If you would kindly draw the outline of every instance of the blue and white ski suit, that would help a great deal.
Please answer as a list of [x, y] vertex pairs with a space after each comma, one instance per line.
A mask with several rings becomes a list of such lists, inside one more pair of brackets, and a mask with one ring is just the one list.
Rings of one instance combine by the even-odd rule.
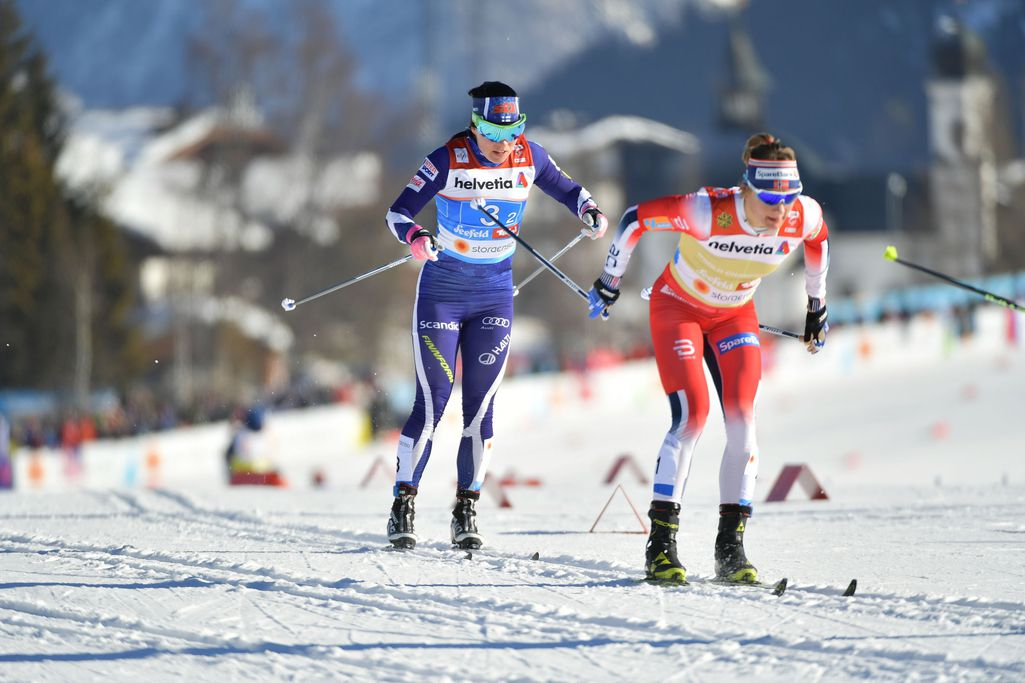
[[431, 452], [434, 431], [441, 418], [453, 387], [457, 351], [462, 353], [463, 432], [457, 455], [458, 488], [476, 491], [482, 486], [491, 453], [493, 403], [509, 357], [513, 312], [513, 288], [511, 264], [516, 242], [469, 204], [472, 199], [484, 198], [489, 212], [518, 234], [530, 189], [535, 184], [578, 216], [591, 197], [587, 190], [565, 175], [542, 147], [520, 135], [509, 158], [498, 166], [486, 160], [469, 131], [464, 131], [429, 155], [390, 209], [385, 220], [397, 239], [403, 243], [416, 215], [432, 197], [437, 201], [438, 241], [443, 248], [436, 262], [426, 261], [418, 280], [412, 320], [412, 335], [417, 386], [413, 410], [401, 432], [397, 454], [396, 495], [400, 484], [418, 485]]

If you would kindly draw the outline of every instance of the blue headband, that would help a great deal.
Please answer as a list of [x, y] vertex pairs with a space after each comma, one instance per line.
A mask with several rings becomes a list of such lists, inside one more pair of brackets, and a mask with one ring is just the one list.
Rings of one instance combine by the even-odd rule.
[[487, 121], [501, 125], [506, 125], [514, 123], [520, 119], [519, 98], [514, 96], [504, 96], [500, 97], [473, 98], [473, 111]]
[[745, 174], [745, 179], [755, 190], [783, 195], [799, 192], [803, 189], [798, 170], [796, 160], [768, 160], [750, 159]]

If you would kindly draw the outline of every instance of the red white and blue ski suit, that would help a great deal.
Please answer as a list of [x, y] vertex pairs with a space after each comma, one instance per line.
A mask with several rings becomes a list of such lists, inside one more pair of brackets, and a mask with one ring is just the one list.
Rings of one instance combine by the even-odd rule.
[[727, 441], [720, 469], [720, 503], [751, 506], [759, 458], [755, 429], [756, 399], [762, 371], [758, 319], [752, 297], [762, 278], [776, 270], [794, 251], [803, 246], [807, 296], [824, 301], [829, 257], [828, 232], [819, 203], [804, 194], [795, 200], [779, 230], [768, 230], [751, 225], [744, 214], [741, 188], [705, 188], [691, 194], [661, 197], [629, 208], [624, 214], [606, 258], [603, 280], [616, 287], [641, 236], [648, 231], [668, 231], [681, 233], [676, 252], [650, 290], [650, 325], [659, 376], [671, 406], [672, 424], [660, 448], [653, 489], [653, 500], [679, 502], [685, 489], [693, 452], [707, 420], [710, 402], [703, 365], [707, 365], [717, 389], [724, 415]]

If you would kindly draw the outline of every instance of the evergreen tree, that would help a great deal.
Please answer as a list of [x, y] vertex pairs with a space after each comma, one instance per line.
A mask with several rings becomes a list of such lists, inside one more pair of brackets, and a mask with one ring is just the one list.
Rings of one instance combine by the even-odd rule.
[[66, 235], [66, 217], [53, 169], [59, 146], [60, 127], [52, 84], [45, 73], [45, 60], [24, 31], [12, 0], [0, 0], [0, 329], [2, 357], [0, 364], [0, 385], [36, 387], [48, 386], [61, 370], [58, 351], [67, 341], [67, 327], [60, 319], [67, 289], [58, 257]]
[[87, 393], [95, 367], [104, 381], [125, 382], [124, 370], [138, 367], [137, 341], [127, 322], [133, 294], [123, 237], [111, 224], [86, 205], [76, 202], [64, 192], [55, 175], [55, 166], [65, 131], [53, 81], [48, 74], [46, 57], [23, 28], [14, 0], [0, 0], [0, 388], [25, 387], [53, 389], [77, 389], [80, 397]]

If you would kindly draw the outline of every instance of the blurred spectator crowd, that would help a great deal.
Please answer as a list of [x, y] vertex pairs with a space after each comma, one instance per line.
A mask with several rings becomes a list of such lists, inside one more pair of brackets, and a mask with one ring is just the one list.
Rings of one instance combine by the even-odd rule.
[[[413, 400], [412, 378], [403, 376], [385, 379], [367, 371], [363, 376], [335, 386], [323, 386], [305, 377], [284, 389], [251, 402], [241, 402], [236, 398], [205, 395], [188, 405], [177, 405], [146, 390], [134, 391], [130, 396], [105, 400], [103, 408], [90, 411], [79, 410], [35, 411], [5, 416], [8, 424], [11, 450], [48, 448], [77, 453], [82, 444], [93, 440], [129, 437], [187, 426], [224, 421], [238, 425], [255, 404], [271, 412], [333, 404], [355, 405], [367, 411], [373, 436], [402, 427]], [[548, 353], [542, 363], [526, 355], [511, 356], [507, 372], [509, 376], [554, 372], [582, 373], [653, 356], [650, 339], [639, 337], [627, 350], [598, 347], [557, 358]], [[876, 315], [842, 316], [832, 326], [834, 331], [846, 324], [860, 325], [894, 320], [906, 325], [918, 317], [941, 316], [950, 339], [967, 339], [975, 333], [978, 302], [970, 301], [938, 311], [926, 310], [913, 311], [903, 306], [873, 309]], [[1010, 343], [1017, 344], [1021, 335], [1018, 315], [1008, 311], [1007, 337]], [[773, 351], [778, 340], [767, 335], [763, 340], [766, 373], [771, 372]], [[461, 373], [461, 363], [457, 363], [456, 374]], [[5, 413], [0, 402], [0, 417]]]

